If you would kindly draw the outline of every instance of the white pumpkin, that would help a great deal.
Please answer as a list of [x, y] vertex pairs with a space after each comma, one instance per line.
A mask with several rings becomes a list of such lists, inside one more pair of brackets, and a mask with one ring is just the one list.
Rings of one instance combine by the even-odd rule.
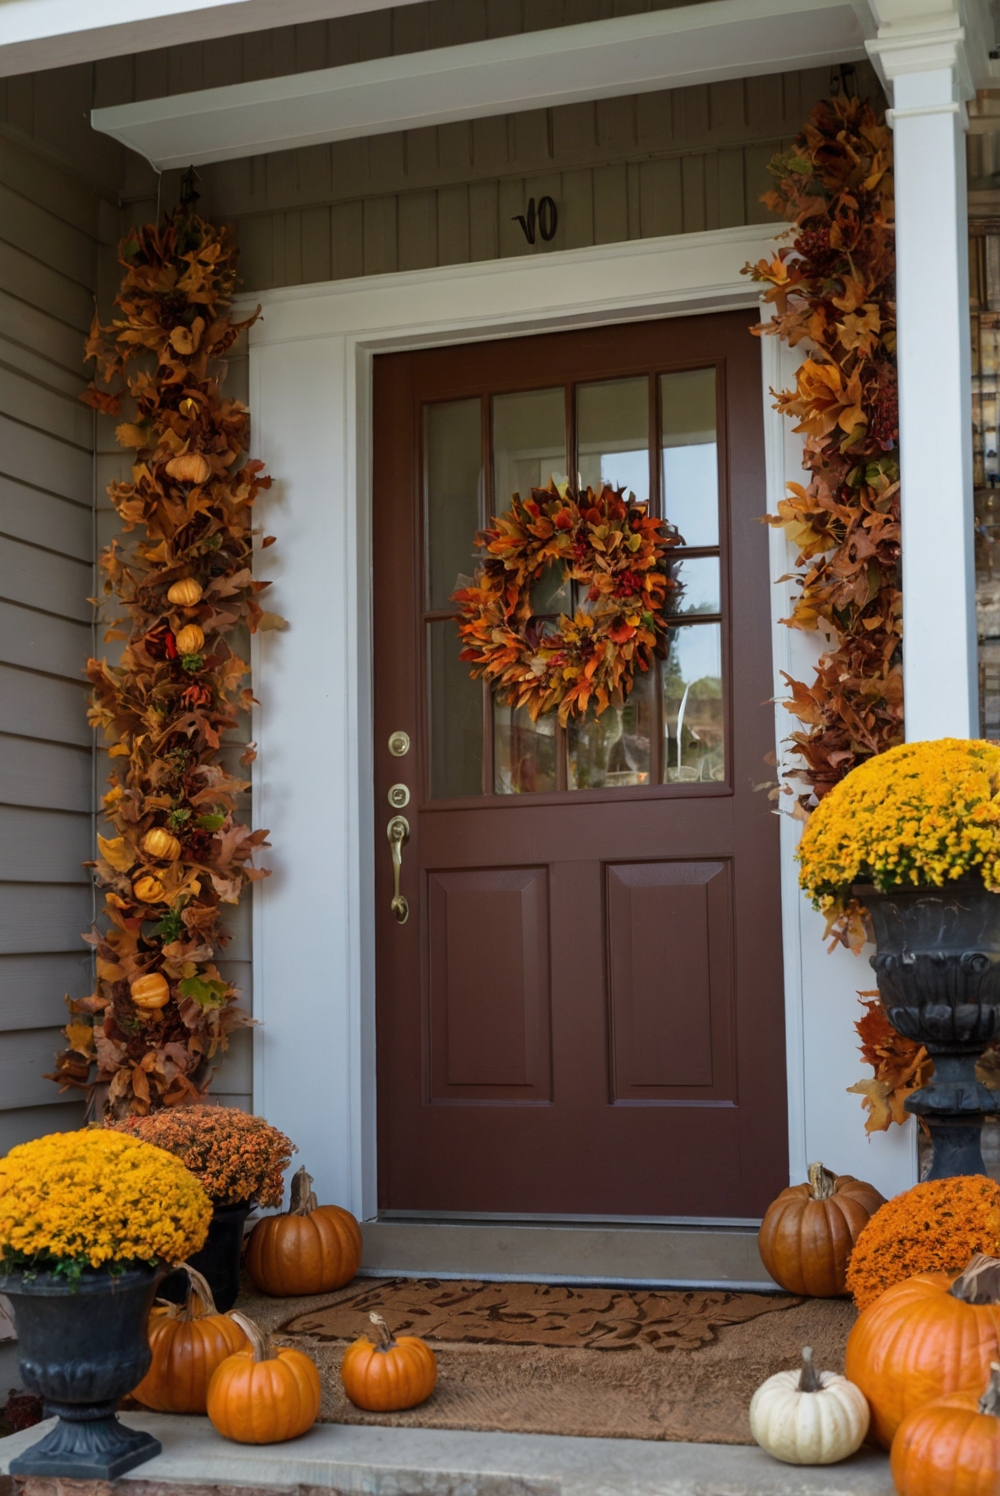
[[826, 1465], [845, 1459], [860, 1447], [868, 1431], [870, 1414], [866, 1398], [858, 1387], [839, 1374], [814, 1369], [811, 1347], [804, 1347], [802, 1369], [777, 1373], [762, 1384], [753, 1395], [749, 1412], [751, 1431], [758, 1444], [773, 1457], [788, 1463], [803, 1465]]

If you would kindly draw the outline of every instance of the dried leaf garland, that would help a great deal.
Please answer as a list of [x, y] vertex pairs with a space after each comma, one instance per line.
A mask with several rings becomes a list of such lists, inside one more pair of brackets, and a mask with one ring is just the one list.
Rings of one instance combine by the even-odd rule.
[[[667, 552], [682, 542], [676, 531], [648, 514], [646, 506], [609, 485], [578, 493], [551, 480], [547, 488], [533, 488], [525, 499], [513, 494], [509, 509], [475, 539], [487, 555], [471, 583], [451, 595], [461, 608], [459, 633], [463, 646], [459, 658], [470, 664], [470, 676], [489, 680], [499, 700], [528, 710], [532, 720], [555, 709], [563, 726], [571, 715], [584, 716], [590, 707], [598, 717], [610, 705], [621, 705], [630, 693], [637, 671], [647, 671], [655, 655], [663, 654], [668, 627], [667, 600], [681, 595], [676, 566], [666, 563]], [[532, 611], [533, 587], [550, 566], [560, 567], [565, 579], [587, 588], [586, 605], [557, 620], [537, 618]]]
[[776, 317], [755, 330], [808, 349], [793, 389], [776, 392], [776, 408], [798, 421], [794, 429], [805, 436], [803, 465], [811, 478], [806, 486], [793, 483], [769, 522], [782, 528], [798, 550], [798, 592], [788, 626], [825, 632], [831, 641], [810, 684], [788, 679], [790, 698], [785, 704], [802, 726], [790, 736], [804, 765], [788, 772], [807, 787], [800, 797], [801, 815], [859, 762], [903, 740], [898, 419], [895, 355], [895, 272], [890, 132], [868, 103], [839, 98], [817, 104], [790, 154], [770, 163], [778, 185], [761, 200], [794, 224], [792, 244], [744, 271], [770, 288], [763, 299], [775, 307]]
[[[107, 737], [114, 766], [102, 804], [113, 834], [98, 838], [97, 883], [104, 890], [106, 927], [86, 937], [96, 948], [96, 991], [69, 1004], [71, 1015], [54, 1079], [87, 1090], [107, 1084], [107, 1111], [117, 1117], [200, 1099], [212, 1079], [209, 1063], [227, 1045], [229, 1032], [250, 1022], [215, 962], [229, 937], [222, 923], [222, 905], [236, 905], [247, 883], [266, 875], [251, 860], [268, 835], [235, 819], [239, 795], [250, 787], [219, 762], [223, 738], [252, 705], [247, 666], [226, 639], [237, 624], [257, 628], [265, 617], [256, 597], [268, 584], [252, 577], [252, 506], [259, 491], [271, 485], [259, 462], [246, 460], [249, 412], [239, 401], [222, 396], [220, 360], [255, 317], [236, 323], [230, 316], [236, 256], [230, 233], [181, 206], [165, 224], [131, 232], [119, 248], [125, 275], [115, 303], [124, 314], [105, 329], [95, 320], [85, 349], [97, 375], [83, 398], [97, 410], [116, 416], [129, 396], [131, 419], [117, 427], [118, 442], [135, 453], [131, 482], [116, 482], [107, 489], [127, 533], [141, 526], [145, 534], [126, 553], [116, 540], [101, 553], [105, 596], [115, 595], [130, 623], [127, 633], [112, 626], [105, 638], [127, 639], [119, 665], [91, 658], [86, 669], [93, 688], [89, 718]], [[170, 990], [165, 1006], [139, 1008], [132, 998], [133, 982], [162, 976]], [[252, 745], [239, 762], [253, 761]]]

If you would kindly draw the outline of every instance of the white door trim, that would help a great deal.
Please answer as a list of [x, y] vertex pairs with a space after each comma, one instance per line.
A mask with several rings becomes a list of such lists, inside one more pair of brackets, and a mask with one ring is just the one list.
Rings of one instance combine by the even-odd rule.
[[[255, 823], [272, 829], [271, 878], [255, 886], [253, 953], [255, 1000], [254, 1106], [294, 1138], [323, 1198], [348, 1205], [364, 1219], [376, 1210], [373, 870], [375, 815], [371, 736], [371, 560], [371, 358], [380, 351], [756, 305], [757, 289], [739, 270], [770, 251], [773, 227], [757, 225], [587, 249], [270, 291], [261, 296], [265, 316], [250, 334], [250, 388], [254, 449], [276, 478], [261, 515], [279, 541], [261, 560], [260, 572], [274, 579], [270, 606], [290, 620], [289, 631], [256, 636], [252, 654], [257, 695], [254, 729], [260, 752], [254, 768]], [[829, 1056], [793, 1042], [789, 1049], [789, 1098], [798, 1098], [791, 1139], [805, 1137], [804, 1102], [811, 1070], [829, 1068]], [[798, 925], [802, 903], [786, 875], [784, 918]], [[802, 1012], [800, 965], [789, 973], [791, 1012]], [[851, 1067], [849, 998], [841, 1013]]]

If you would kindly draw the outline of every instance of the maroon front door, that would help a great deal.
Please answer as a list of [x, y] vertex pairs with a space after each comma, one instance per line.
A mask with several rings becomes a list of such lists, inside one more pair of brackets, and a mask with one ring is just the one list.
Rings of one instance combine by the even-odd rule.
[[[374, 584], [377, 999], [379, 1205], [385, 1211], [717, 1217], [757, 1217], [788, 1178], [777, 820], [760, 785], [773, 736], [759, 350], [747, 311], [379, 356], [374, 375]], [[460, 660], [452, 592], [476, 567], [474, 533], [518, 492], [572, 475], [627, 486], [684, 536], [681, 602], [666, 657], [620, 709], [566, 729], [497, 703]], [[573, 605], [562, 577], [548, 576], [536, 588], [535, 611], [555, 616]], [[394, 907], [392, 823], [396, 816], [401, 899]]]

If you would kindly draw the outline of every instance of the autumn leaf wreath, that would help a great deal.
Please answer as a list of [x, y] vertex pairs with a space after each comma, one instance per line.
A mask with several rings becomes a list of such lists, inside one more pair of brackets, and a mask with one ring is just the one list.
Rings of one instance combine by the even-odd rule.
[[[526, 499], [514, 494], [510, 508], [475, 539], [486, 555], [472, 582], [452, 594], [460, 609], [461, 659], [469, 663], [471, 677], [489, 680], [499, 700], [526, 709], [533, 720], [556, 709], [562, 726], [573, 715], [583, 716], [591, 705], [598, 716], [610, 705], [620, 706], [631, 692], [637, 671], [647, 671], [654, 657], [665, 652], [668, 604], [681, 594], [676, 565], [665, 560], [669, 551], [683, 542], [677, 532], [622, 489], [574, 491], [551, 480], [546, 488], [533, 488]], [[532, 590], [550, 566], [561, 567], [564, 580], [579, 584], [583, 595], [572, 616], [542, 617], [533, 612]]]

